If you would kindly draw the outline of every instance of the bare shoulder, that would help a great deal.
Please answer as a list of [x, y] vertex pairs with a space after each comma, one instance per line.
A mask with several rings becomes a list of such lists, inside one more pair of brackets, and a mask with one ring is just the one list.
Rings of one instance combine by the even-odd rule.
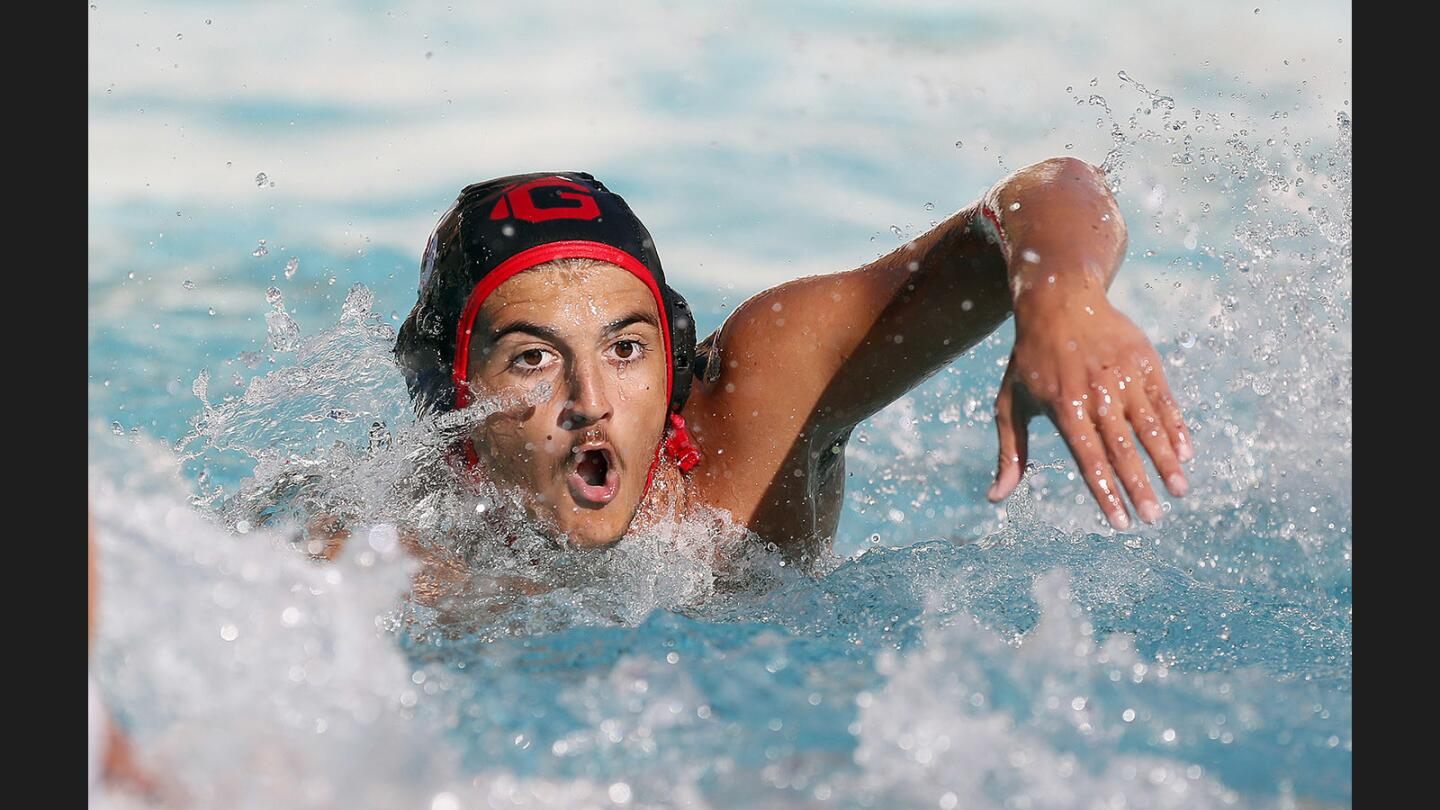
[[[696, 380], [684, 414], [706, 456], [732, 455], [726, 462], [736, 464], [740, 456], [763, 467], [773, 467], [776, 453], [784, 453], [796, 437], [815, 422], [814, 410], [820, 394], [843, 359], [834, 341], [824, 333], [833, 320], [842, 318], [837, 301], [844, 298], [843, 274], [798, 279], [758, 293], [735, 310], [723, 325], [697, 346]], [[836, 306], [828, 311], [819, 299], [827, 299]]]
[[824, 417], [820, 398], [843, 360], [842, 349], [823, 332], [832, 319], [843, 318], [842, 300], [852, 290], [843, 274], [800, 279], [759, 293], [736, 310], [721, 328], [697, 345], [696, 380], [683, 414], [704, 459], [691, 478], [696, 497], [705, 504], [727, 510], [737, 522], [801, 555], [832, 537], [839, 517], [843, 460], [843, 438]]

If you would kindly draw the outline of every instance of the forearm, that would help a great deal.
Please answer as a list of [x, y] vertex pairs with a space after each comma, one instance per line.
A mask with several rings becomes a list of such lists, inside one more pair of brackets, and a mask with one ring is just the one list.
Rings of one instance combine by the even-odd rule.
[[1075, 158], [1055, 158], [1023, 168], [996, 184], [986, 196], [974, 222], [993, 239], [1005, 260], [1013, 310], [1019, 317], [1026, 309], [1038, 306], [1082, 306], [1104, 296], [1121, 263], [1127, 243], [1126, 228], [1113, 195], [1104, 184], [1104, 175], [1096, 168]]

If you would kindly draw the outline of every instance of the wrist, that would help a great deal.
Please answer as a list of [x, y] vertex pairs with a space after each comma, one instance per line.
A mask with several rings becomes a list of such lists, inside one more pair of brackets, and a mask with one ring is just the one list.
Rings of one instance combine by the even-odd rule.
[[1069, 266], [1064, 270], [1045, 271], [1042, 264], [1016, 269], [1011, 275], [1012, 308], [1018, 320], [1033, 311], [1052, 316], [1058, 313], [1071, 311], [1082, 314], [1092, 314], [1110, 306], [1102, 278], [1082, 267]]

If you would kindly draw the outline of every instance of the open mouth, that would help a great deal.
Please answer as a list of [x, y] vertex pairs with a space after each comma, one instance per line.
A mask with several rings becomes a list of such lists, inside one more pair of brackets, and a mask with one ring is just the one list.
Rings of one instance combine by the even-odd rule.
[[603, 447], [586, 449], [576, 453], [567, 482], [572, 495], [577, 504], [584, 507], [599, 508], [613, 500], [618, 492], [619, 477], [616, 470], [612, 450]]

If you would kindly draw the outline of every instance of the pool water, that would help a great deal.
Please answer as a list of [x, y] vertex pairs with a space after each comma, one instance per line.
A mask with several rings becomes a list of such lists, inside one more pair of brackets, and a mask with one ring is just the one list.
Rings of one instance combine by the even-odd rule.
[[[834, 144], [804, 154], [851, 194], [850, 222], [744, 208], [726, 196], [687, 213], [662, 205], [673, 179], [667, 141], [655, 167], [597, 158], [595, 170], [644, 216], [704, 335], [751, 292], [802, 272], [847, 269], [888, 251], [970, 200], [1005, 171], [1054, 153], [1035, 133], [1076, 141], [1074, 153], [1106, 167], [1130, 229], [1129, 253], [1111, 297], [1154, 341], [1197, 439], [1189, 496], [1169, 502], [1162, 525], [1115, 533], [1106, 526], [1049, 423], [1033, 422], [1032, 472], [1005, 504], [986, 503], [995, 450], [991, 407], [1013, 334], [1011, 324], [859, 427], [846, 450], [849, 479], [834, 555], [805, 572], [726, 527], [723, 514], [656, 529], [603, 552], [580, 554], [520, 544], [533, 566], [498, 551], [472, 515], [506, 512], [502, 497], [461, 492], [433, 462], [437, 426], [415, 421], [388, 349], [413, 298], [420, 246], [463, 178], [417, 179], [387, 218], [312, 190], [282, 197], [287, 181], [313, 182], [294, 161], [248, 184], [250, 194], [176, 203], [180, 181], [128, 197], [91, 183], [90, 487], [101, 558], [100, 627], [91, 670], [140, 752], [197, 804], [209, 807], [1240, 807], [1349, 806], [1352, 793], [1350, 130], [1348, 102], [1306, 84], [1185, 83], [1131, 67], [1096, 79], [1051, 65], [1058, 87], [983, 138], [915, 111], [913, 119], [962, 161], [963, 194], [913, 185], [928, 153], [872, 160]], [[464, 592], [440, 608], [405, 599], [415, 566], [384, 522], [422, 524], [470, 573]], [[314, 508], [337, 510], [364, 527], [332, 564], [308, 559], [296, 516]], [[242, 129], [373, 125], [342, 112], [231, 103], [227, 119]], [[709, 156], [755, 177], [778, 147], [730, 131]], [[720, 93], [642, 70], [661, 110], [686, 112], [688, 93]], [[91, 141], [107, 143], [121, 103], [95, 77]], [[168, 5], [150, 23], [127, 17], [117, 32], [183, 27]], [[550, 587], [528, 597], [498, 585], [522, 568]], [[132, 94], [124, 102], [185, 121], [181, 103]], [[749, 34], [705, 20], [722, 56]], [[228, 20], [186, 23], [181, 49]], [[893, 36], [928, 42], [911, 9]], [[870, 200], [874, 183], [908, 174], [886, 202]], [[921, 70], [934, 53], [919, 46], [896, 60]], [[348, 234], [321, 233], [316, 222], [361, 222]], [[381, 220], [409, 223], [402, 238], [381, 237]], [[715, 243], [724, 272], [694, 244]], [[855, 114], [886, 122], [885, 108]]]

